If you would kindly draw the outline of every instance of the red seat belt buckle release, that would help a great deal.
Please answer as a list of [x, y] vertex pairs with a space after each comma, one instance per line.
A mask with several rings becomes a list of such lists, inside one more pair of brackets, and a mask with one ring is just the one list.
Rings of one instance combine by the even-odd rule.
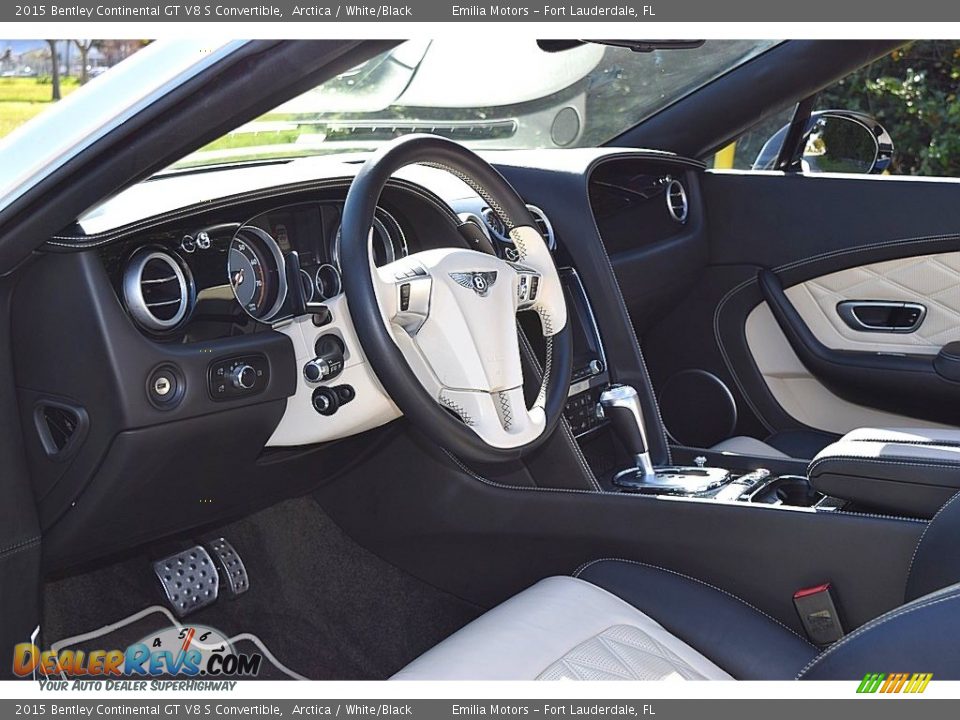
[[834, 600], [830, 583], [823, 584], [798, 590], [794, 593], [793, 600], [803, 626], [812, 643], [822, 646], [828, 645], [840, 639], [844, 634]]

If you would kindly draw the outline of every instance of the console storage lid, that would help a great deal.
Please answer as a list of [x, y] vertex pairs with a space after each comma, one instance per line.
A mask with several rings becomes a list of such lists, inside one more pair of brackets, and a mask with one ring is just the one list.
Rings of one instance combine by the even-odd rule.
[[812, 486], [824, 494], [849, 500], [865, 506], [891, 512], [929, 518], [953, 495], [960, 490], [960, 430], [907, 428], [893, 429], [860, 428], [849, 433], [820, 452], [809, 465], [808, 474]]

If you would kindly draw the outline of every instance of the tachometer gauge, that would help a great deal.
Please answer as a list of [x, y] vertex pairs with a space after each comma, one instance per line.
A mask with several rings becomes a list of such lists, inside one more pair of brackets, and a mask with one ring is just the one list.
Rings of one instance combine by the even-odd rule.
[[239, 229], [231, 242], [228, 258], [228, 274], [230, 285], [239, 304], [254, 318], [267, 323], [278, 314], [286, 298], [287, 290], [284, 258], [278, 244], [267, 232], [256, 226], [248, 225]]

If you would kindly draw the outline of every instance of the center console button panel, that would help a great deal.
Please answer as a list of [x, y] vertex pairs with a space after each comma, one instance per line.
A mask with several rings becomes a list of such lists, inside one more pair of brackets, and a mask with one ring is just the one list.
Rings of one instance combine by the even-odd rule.
[[269, 364], [265, 356], [257, 354], [216, 360], [210, 364], [208, 372], [208, 390], [212, 399], [222, 401], [250, 396], [261, 392], [269, 382]]

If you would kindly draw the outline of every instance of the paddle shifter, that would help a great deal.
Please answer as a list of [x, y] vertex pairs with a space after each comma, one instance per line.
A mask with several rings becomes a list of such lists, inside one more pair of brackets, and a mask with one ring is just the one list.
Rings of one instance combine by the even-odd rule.
[[605, 417], [610, 421], [620, 441], [634, 457], [635, 465], [616, 474], [613, 480], [614, 484], [629, 491], [642, 493], [692, 495], [713, 491], [730, 480], [730, 473], [726, 470], [718, 468], [674, 466], [654, 467], [650, 457], [650, 448], [639, 397], [635, 388], [625, 385], [612, 385], [600, 395], [600, 403], [604, 410]]
[[634, 457], [636, 464], [637, 480], [645, 484], [656, 484], [656, 474], [650, 457], [646, 431], [638, 393], [632, 386], [622, 385], [614, 385], [605, 390], [600, 397], [600, 403], [604, 410], [604, 415], [611, 423], [618, 437], [625, 447]]

